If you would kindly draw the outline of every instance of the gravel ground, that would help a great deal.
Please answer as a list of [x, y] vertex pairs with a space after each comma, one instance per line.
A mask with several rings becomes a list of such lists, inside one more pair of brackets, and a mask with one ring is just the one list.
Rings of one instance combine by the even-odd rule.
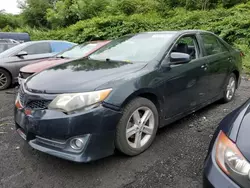
[[6, 188], [19, 187], [49, 188], [84, 187], [111, 188], [115, 187], [136, 188], [150, 187], [157, 188], [165, 187], [174, 188], [197, 188], [202, 187], [202, 171], [203, 163], [211, 137], [215, 129], [224, 116], [246, 101], [250, 96], [250, 81], [243, 80], [234, 100], [230, 103], [224, 105], [217, 103], [211, 105], [159, 131], [155, 141], [151, 147], [144, 153], [136, 157], [130, 158], [119, 154], [88, 164], [78, 164], [56, 158], [34, 150], [19, 137], [15, 131], [13, 119], [14, 89], [0, 92], [0, 187]]

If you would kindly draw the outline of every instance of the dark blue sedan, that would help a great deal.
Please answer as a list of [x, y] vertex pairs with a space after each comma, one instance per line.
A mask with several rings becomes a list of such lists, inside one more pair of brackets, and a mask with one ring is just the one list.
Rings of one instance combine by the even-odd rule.
[[250, 121], [250, 98], [247, 102], [224, 118], [217, 129], [211, 142], [210, 145], [207, 157], [205, 161], [204, 180], [204, 188], [240, 188], [238, 187], [246, 188], [250, 187]]

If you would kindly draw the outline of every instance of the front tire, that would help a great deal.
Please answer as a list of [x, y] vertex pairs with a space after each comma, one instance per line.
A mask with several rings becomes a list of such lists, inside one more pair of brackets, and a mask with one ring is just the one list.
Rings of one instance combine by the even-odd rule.
[[227, 103], [233, 100], [233, 98], [234, 98], [237, 86], [237, 81], [236, 77], [234, 73], [231, 73], [227, 80], [226, 85], [223, 92], [223, 97], [222, 101], [225, 103]]
[[133, 100], [128, 104], [126, 106], [123, 111], [123, 115], [120, 121], [117, 126], [116, 132], [116, 136], [115, 145], [118, 150], [125, 154], [130, 156], [134, 156], [139, 154], [143, 152], [148, 148], [149, 148], [153, 141], [156, 135], [158, 128], [159, 121], [158, 112], [156, 106], [149, 100], [145, 98], [138, 97]]
[[0, 69], [0, 90], [3, 90], [8, 88], [11, 84], [11, 77], [9, 73], [3, 69]]

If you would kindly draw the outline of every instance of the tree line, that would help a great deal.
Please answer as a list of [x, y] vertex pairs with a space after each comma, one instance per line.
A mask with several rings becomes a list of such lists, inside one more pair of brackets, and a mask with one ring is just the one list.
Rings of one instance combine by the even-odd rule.
[[0, 29], [6, 28], [5, 30], [18, 28], [19, 27], [28, 26], [32, 28], [55, 29], [69, 26], [76, 23], [81, 20], [90, 19], [94, 17], [103, 17], [121, 15], [127, 15], [152, 13], [155, 12], [163, 17], [168, 15], [168, 12], [175, 8], [182, 7], [188, 11], [193, 10], [211, 10], [220, 7], [229, 8], [237, 4], [244, 3], [250, 0], [27, 0], [23, 1], [19, 1], [19, 8], [22, 10], [20, 15], [14, 15], [5, 13], [3, 9], [0, 12]]

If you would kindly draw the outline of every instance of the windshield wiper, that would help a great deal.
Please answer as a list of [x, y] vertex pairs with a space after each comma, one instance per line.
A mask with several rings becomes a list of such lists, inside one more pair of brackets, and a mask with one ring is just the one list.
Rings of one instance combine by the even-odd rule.
[[105, 58], [97, 59], [99, 58], [92, 58], [89, 56], [88, 55], [88, 59], [91, 60], [101, 61], [112, 62], [128, 63], [134, 63], [130, 61], [118, 60], [107, 58], [103, 59]]
[[133, 63], [131, 61], [119, 60], [115, 60], [108, 58], [106, 58], [106, 62], [114, 62], [127, 63]]

